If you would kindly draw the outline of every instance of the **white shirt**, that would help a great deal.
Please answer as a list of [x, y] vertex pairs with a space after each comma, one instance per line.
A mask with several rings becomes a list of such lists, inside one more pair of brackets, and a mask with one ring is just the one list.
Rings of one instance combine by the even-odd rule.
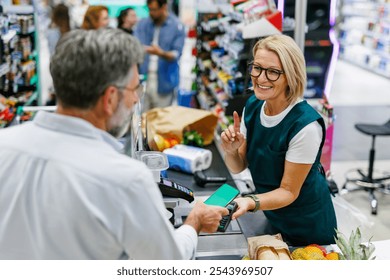
[[[305, 164], [310, 164], [314, 163], [322, 140], [322, 129], [320, 124], [316, 121], [311, 123], [306, 126], [294, 136], [291, 140], [286, 154], [286, 158], [289, 162]], [[265, 114], [264, 109], [266, 102], [263, 103], [260, 114], [260, 121], [262, 125], [269, 128], [278, 125], [297, 103], [304, 101], [301, 99], [291, 104], [283, 111], [277, 115], [273, 116], [269, 116]], [[244, 121], [241, 121], [240, 130], [246, 139], [247, 129]], [[244, 119], [245, 107], [242, 116], [242, 120]]]
[[189, 259], [194, 256], [197, 243], [197, 235], [195, 230], [187, 225], [175, 230], [166, 217], [166, 212], [160, 191], [154, 181], [151, 171], [143, 163], [119, 153], [121, 146], [115, 138], [82, 119], [44, 112], [39, 112], [32, 122], [9, 128], [0, 130], [0, 259]]
[[[149, 65], [148, 72], [151, 73], [156, 73], [158, 69], [158, 56], [156, 55], [150, 55], [149, 61]], [[160, 31], [160, 27], [156, 26], [155, 27], [153, 37], [152, 45], [158, 45], [158, 40]]]

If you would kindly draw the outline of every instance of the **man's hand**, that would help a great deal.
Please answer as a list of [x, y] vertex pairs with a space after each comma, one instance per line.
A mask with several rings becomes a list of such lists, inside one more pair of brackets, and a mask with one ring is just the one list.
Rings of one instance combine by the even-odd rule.
[[151, 55], [155, 55], [159, 56], [159, 57], [169, 61], [176, 59], [176, 57], [175, 52], [171, 51], [165, 51], [157, 45], [152, 45], [150, 46], [144, 46], [145, 52], [149, 53]]
[[163, 48], [162, 50], [158, 45], [153, 45], [149, 46], [145, 46], [145, 51], [150, 54], [153, 55], [162, 56], [164, 52]]
[[221, 145], [223, 149], [226, 153], [232, 153], [230, 154], [236, 153], [239, 147], [243, 144], [245, 140], [243, 135], [240, 131], [240, 119], [238, 114], [235, 110], [233, 113], [234, 124], [230, 126], [221, 133]]
[[204, 202], [197, 201], [194, 207], [186, 219], [184, 224], [187, 224], [193, 227], [197, 232], [197, 233], [202, 232], [212, 233], [217, 231], [218, 227], [223, 216], [229, 215], [229, 211], [226, 208], [218, 206], [210, 206], [203, 203]]

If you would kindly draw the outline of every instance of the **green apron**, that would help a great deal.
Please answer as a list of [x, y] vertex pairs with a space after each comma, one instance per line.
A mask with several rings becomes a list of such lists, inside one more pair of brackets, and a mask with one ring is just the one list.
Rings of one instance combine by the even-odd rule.
[[302, 187], [298, 198], [288, 206], [275, 210], [267, 210], [263, 212], [273, 227], [279, 231], [286, 240], [294, 246], [303, 246], [313, 243], [323, 245], [335, 243], [334, 236], [337, 225], [335, 213], [329, 190], [320, 160], [321, 153], [325, 138], [325, 125], [321, 116], [305, 101], [296, 104], [283, 120], [274, 127], [268, 128], [261, 125], [260, 120], [260, 112], [264, 101], [258, 100], [253, 94], [246, 103], [244, 120], [247, 130], [247, 154], [248, 166], [258, 193], [265, 193], [279, 188], [282, 179], [286, 154], [290, 140], [308, 124], [317, 121], [321, 125], [323, 132], [322, 141], [315, 161]]

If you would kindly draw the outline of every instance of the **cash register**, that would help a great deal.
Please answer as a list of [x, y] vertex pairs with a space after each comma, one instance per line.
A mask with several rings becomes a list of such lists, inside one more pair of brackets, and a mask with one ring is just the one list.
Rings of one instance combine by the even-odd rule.
[[[169, 211], [173, 214], [174, 213], [173, 209], [179, 205], [182, 199], [190, 203], [194, 200], [194, 194], [192, 190], [180, 184], [162, 176], [161, 177], [161, 172], [169, 168], [167, 157], [164, 153], [156, 151], [150, 151], [147, 144], [146, 137], [143, 137], [142, 128], [142, 108], [143, 100], [141, 99], [138, 103], [134, 105], [134, 111], [129, 131], [123, 140], [124, 146], [124, 153], [131, 157], [144, 162], [152, 172], [155, 180], [158, 185], [163, 196], [164, 202], [167, 209]], [[171, 217], [171, 222], [174, 223], [174, 217]]]

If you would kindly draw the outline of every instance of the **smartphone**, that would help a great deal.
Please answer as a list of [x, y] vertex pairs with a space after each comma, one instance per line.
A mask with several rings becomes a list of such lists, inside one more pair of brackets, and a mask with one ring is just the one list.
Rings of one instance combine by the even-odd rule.
[[239, 190], [233, 187], [228, 184], [224, 184], [218, 188], [209, 198], [204, 201], [205, 204], [209, 205], [213, 205], [217, 206], [226, 207], [232, 200], [238, 196], [239, 192]]

